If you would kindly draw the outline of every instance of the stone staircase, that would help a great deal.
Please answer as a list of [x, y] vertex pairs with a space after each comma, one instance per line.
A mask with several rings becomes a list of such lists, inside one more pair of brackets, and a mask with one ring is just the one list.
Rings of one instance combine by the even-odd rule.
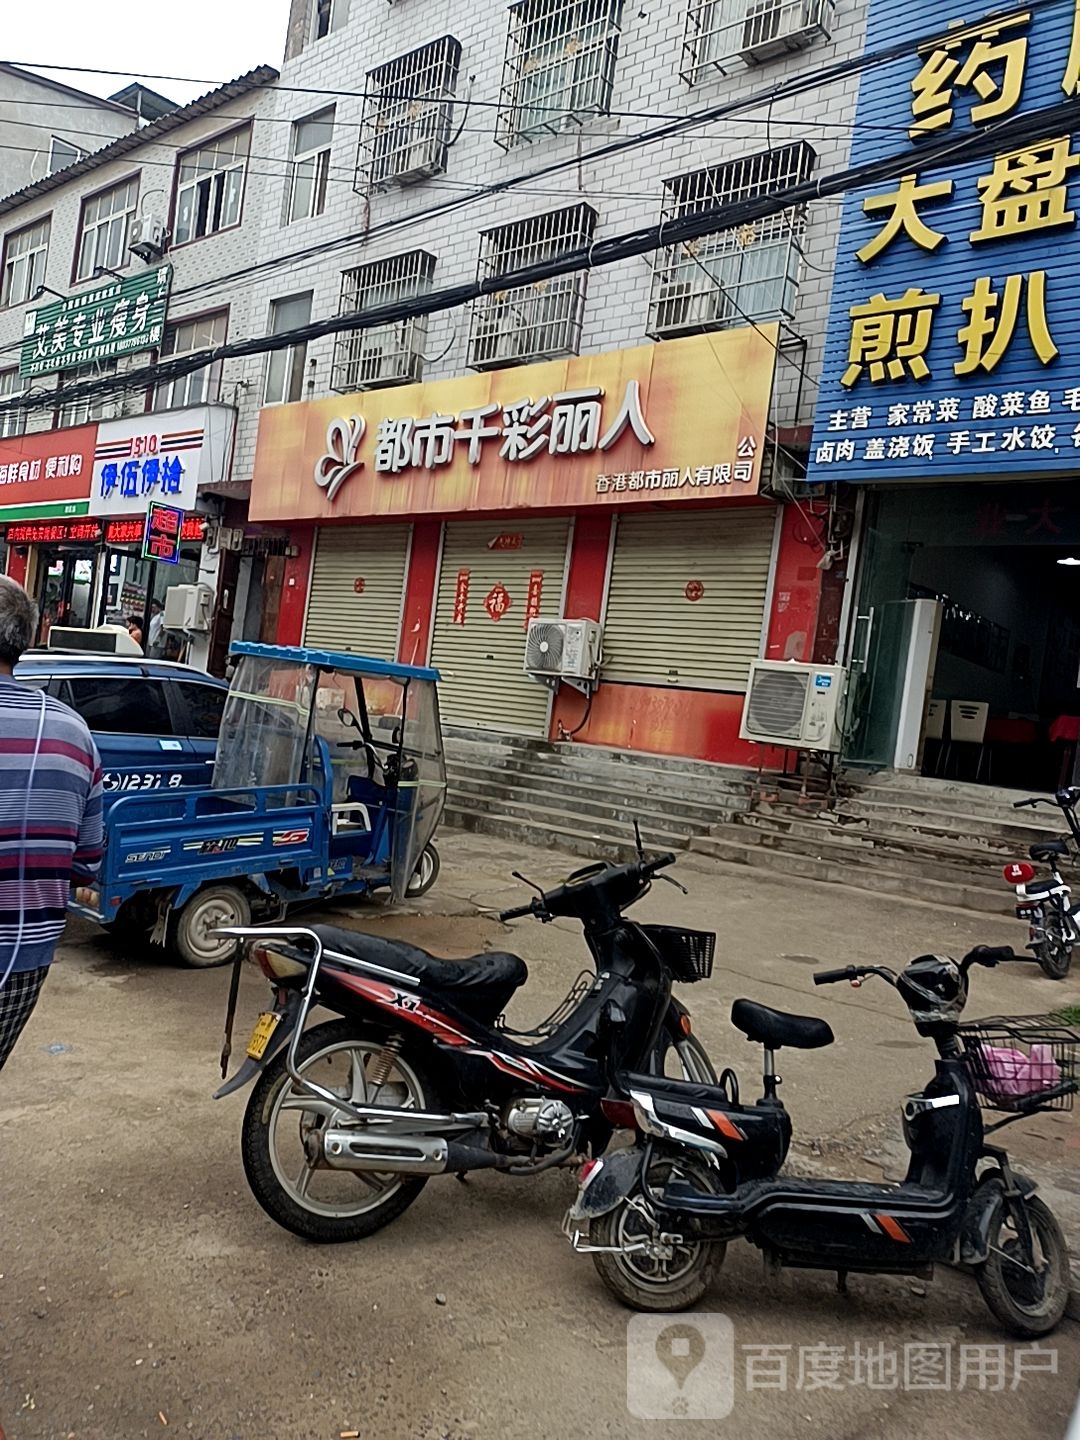
[[749, 805], [753, 773], [735, 767], [508, 735], [444, 727], [448, 778], [446, 825], [563, 850], [588, 858], [628, 857], [634, 850], [634, 821], [639, 823], [645, 848], [684, 851], [727, 825]]
[[707, 837], [695, 837], [691, 848], [698, 853], [787, 875], [839, 883], [985, 913], [1011, 914], [1012, 894], [999, 873], [1007, 860], [1025, 858], [1031, 842], [1065, 830], [1060, 813], [1052, 809], [1014, 811], [1013, 802], [1026, 796], [1021, 792], [889, 772], [863, 777], [847, 772], [841, 778], [834, 798], [802, 788], [798, 782], [764, 781], [745, 812], [713, 827]]

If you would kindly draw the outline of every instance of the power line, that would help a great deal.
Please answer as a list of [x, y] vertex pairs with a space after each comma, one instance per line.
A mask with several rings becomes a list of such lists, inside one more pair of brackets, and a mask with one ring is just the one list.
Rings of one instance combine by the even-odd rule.
[[253, 337], [129, 371], [125, 375], [87, 381], [41, 395], [31, 392], [17, 400], [0, 402], [0, 414], [13, 409], [40, 409], [100, 395], [145, 389], [155, 383], [165, 383], [224, 360], [241, 358], [282, 350], [333, 334], [366, 330], [461, 307], [491, 293], [517, 289], [584, 270], [590, 270], [723, 230], [728, 230], [825, 197], [842, 194], [906, 174], [915, 159], [923, 172], [935, 170], [1073, 130], [1080, 116], [1080, 99], [1074, 98], [1002, 121], [996, 125], [903, 150], [768, 194], [751, 197], [684, 215], [580, 247], [575, 251], [511, 271], [363, 311], [334, 315], [287, 332]]

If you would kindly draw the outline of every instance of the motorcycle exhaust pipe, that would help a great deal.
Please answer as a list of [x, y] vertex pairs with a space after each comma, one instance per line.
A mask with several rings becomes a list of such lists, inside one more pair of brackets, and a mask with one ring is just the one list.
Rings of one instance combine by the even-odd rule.
[[384, 1172], [431, 1175], [495, 1167], [501, 1158], [488, 1149], [448, 1142], [444, 1138], [403, 1135], [375, 1134], [349, 1129], [329, 1128], [322, 1132], [322, 1159], [329, 1168], [359, 1172]]

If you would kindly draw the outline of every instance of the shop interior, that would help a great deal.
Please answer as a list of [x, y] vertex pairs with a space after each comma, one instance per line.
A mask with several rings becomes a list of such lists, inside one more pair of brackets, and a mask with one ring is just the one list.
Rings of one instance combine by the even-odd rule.
[[922, 774], [1041, 792], [1072, 781], [1080, 765], [1080, 517], [1058, 486], [1025, 493], [1020, 487], [976, 487], [973, 491], [918, 491], [880, 496], [869, 546], [878, 563], [866, 586], [878, 606], [900, 598], [936, 600], [940, 606], [938, 643], [923, 731]]

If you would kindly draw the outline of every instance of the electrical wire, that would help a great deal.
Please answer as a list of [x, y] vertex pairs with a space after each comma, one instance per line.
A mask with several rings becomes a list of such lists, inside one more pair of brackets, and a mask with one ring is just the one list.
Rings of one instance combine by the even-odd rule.
[[0, 404], [0, 415], [11, 409], [38, 409], [103, 394], [117, 394], [176, 379], [222, 360], [273, 352], [333, 334], [363, 330], [460, 307], [493, 292], [515, 289], [634, 257], [762, 219], [777, 212], [903, 175], [917, 157], [920, 171], [929, 172], [1051, 136], [1071, 132], [1080, 117], [1080, 99], [1074, 98], [1003, 120], [995, 126], [896, 151], [849, 168], [813, 178], [769, 195], [759, 195], [709, 208], [598, 241], [559, 256], [510, 271], [361, 311], [333, 315], [294, 330], [253, 337], [143, 367], [109, 379], [88, 381], [40, 395], [31, 392]]

